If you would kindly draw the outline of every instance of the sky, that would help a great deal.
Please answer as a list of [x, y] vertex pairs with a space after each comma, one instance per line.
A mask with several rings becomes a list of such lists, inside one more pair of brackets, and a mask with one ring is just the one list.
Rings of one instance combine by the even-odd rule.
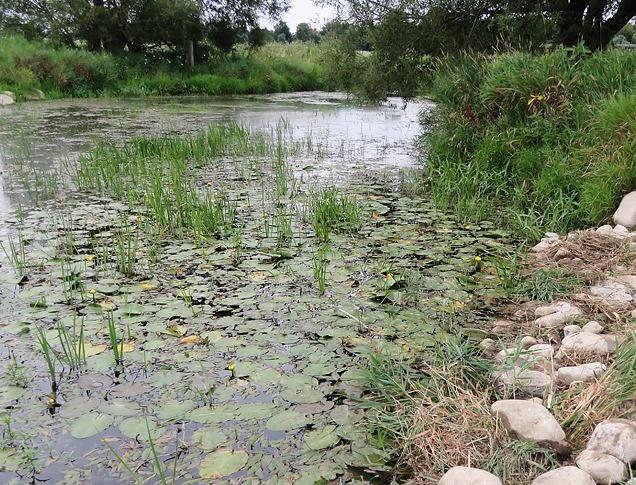
[[[327, 21], [335, 17], [335, 12], [333, 8], [324, 6], [318, 6], [311, 0], [290, 0], [290, 8], [286, 13], [282, 15], [282, 19], [288, 24], [292, 32], [295, 32], [297, 24], [304, 22], [308, 22], [313, 26], [318, 28], [323, 26]], [[271, 28], [271, 22], [266, 22]]]

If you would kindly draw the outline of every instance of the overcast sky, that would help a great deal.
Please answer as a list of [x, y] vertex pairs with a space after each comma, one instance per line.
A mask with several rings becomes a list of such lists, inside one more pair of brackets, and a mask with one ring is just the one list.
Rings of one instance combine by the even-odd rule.
[[[316, 27], [322, 27], [325, 22], [335, 17], [335, 13], [333, 9], [329, 7], [318, 6], [311, 0], [290, 0], [290, 10], [281, 17], [289, 26], [292, 32], [295, 32], [297, 24], [303, 22], [307, 22]], [[266, 21], [262, 23], [270, 27], [272, 26], [272, 21]]]

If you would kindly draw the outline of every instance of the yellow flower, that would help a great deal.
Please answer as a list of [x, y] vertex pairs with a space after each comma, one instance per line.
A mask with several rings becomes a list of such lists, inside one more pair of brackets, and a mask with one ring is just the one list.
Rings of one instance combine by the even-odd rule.
[[207, 186], [210, 187], [214, 184], [210, 181], [208, 183], [207, 181]]
[[482, 260], [483, 259], [479, 256], [475, 256], [474, 260], [477, 262], [481, 262]]
[[96, 292], [97, 292], [95, 288], [90, 288], [88, 291], [88, 293], [92, 295], [96, 294]]
[[235, 363], [231, 363], [227, 366], [227, 370], [234, 371], [234, 370], [236, 366], [236, 364]]
[[85, 259], [86, 259], [87, 262], [93, 262], [95, 258], [95, 256], [93, 255], [87, 255]]

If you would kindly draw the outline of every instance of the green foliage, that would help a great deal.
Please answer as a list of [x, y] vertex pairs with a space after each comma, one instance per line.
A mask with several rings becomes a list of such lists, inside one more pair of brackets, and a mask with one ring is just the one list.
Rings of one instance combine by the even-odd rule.
[[428, 139], [430, 181], [434, 197], [441, 207], [453, 209], [462, 220], [496, 219], [517, 228], [525, 235], [532, 238], [547, 230], [565, 232], [576, 227], [597, 225], [607, 221], [624, 193], [632, 189], [636, 181], [636, 90], [636, 53], [612, 51], [591, 54], [583, 49], [561, 49], [542, 55], [516, 53], [493, 56], [469, 56], [442, 58], [431, 91], [441, 106], [438, 112], [439, 123]]
[[242, 49], [232, 56], [221, 56], [212, 60], [208, 64], [197, 66], [194, 71], [186, 73], [168, 59], [136, 55], [114, 56], [107, 54], [96, 54], [78, 49], [61, 48], [42, 42], [30, 42], [20, 37], [0, 37], [0, 90], [14, 91], [19, 98], [27, 97], [37, 89], [44, 91], [48, 97], [89, 97], [103, 94], [120, 96], [253, 94], [323, 89], [324, 84], [321, 66], [320, 67], [322, 47], [301, 43], [266, 45], [255, 51]]

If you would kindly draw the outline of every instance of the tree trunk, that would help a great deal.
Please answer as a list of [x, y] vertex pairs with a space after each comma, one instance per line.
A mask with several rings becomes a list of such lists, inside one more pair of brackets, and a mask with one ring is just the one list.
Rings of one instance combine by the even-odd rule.
[[187, 65], [191, 68], [193, 68], [195, 64], [194, 55], [194, 44], [193, 40], [189, 40], [187, 43]]

